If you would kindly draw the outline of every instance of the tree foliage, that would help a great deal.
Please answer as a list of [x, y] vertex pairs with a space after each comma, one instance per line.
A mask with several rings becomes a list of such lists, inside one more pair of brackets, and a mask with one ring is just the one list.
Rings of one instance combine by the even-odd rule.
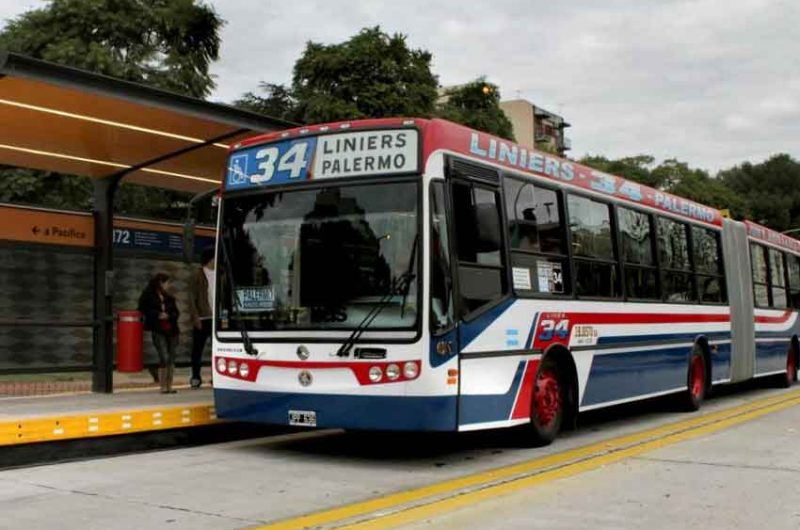
[[292, 94], [291, 89], [284, 85], [261, 82], [259, 86], [260, 94], [253, 92], [247, 92], [239, 99], [233, 102], [234, 106], [270, 117], [282, 119], [290, 122], [296, 120], [296, 102]]
[[748, 162], [720, 172], [721, 181], [730, 189], [744, 199], [747, 205], [750, 217], [754, 220], [778, 231], [782, 231], [800, 227], [800, 163], [787, 154], [778, 154], [761, 163], [753, 164]]
[[43, 7], [29, 11], [10, 21], [0, 34], [0, 48], [42, 59], [153, 86], [196, 97], [207, 97], [215, 85], [208, 67], [218, 58], [220, 45], [219, 31], [223, 22], [211, 7], [193, 0], [52, 0]]
[[[209, 95], [214, 86], [213, 76], [209, 72], [210, 64], [218, 58], [220, 43], [219, 31], [223, 22], [210, 6], [195, 0], [52, 0], [43, 7], [29, 11], [10, 21], [0, 32], [0, 48], [37, 58], [156, 87], [178, 93], [201, 98]], [[31, 170], [5, 168], [0, 170], [4, 185], [0, 195], [2, 201], [36, 204], [56, 208], [89, 209], [92, 201], [92, 184], [90, 178]], [[175, 219], [178, 204], [184, 204], [189, 194], [123, 183], [117, 194], [116, 208], [119, 212]]]
[[512, 124], [499, 105], [500, 99], [500, 93], [497, 86], [486, 81], [484, 76], [471, 82], [446, 91], [444, 95], [444, 101], [437, 110], [438, 116], [473, 128], [514, 141]]
[[292, 86], [292, 97], [296, 103], [292, 114], [300, 123], [312, 123], [354, 119], [400, 116], [429, 116], [433, 113], [437, 92], [437, 80], [430, 70], [432, 56], [428, 51], [410, 48], [403, 34], [388, 35], [378, 27], [364, 29], [344, 43], [327, 45], [309, 42], [294, 67]]

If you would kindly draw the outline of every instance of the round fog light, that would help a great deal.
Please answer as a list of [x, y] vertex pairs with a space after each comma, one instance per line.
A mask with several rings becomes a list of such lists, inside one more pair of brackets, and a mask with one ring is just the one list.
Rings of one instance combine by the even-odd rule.
[[369, 377], [370, 381], [376, 383], [380, 381], [382, 377], [382, 372], [381, 368], [377, 366], [374, 366], [370, 368], [369, 373]]
[[237, 364], [234, 360], [230, 360], [228, 364], [228, 373], [232, 375], [236, 375], [238, 370], [238, 368]]
[[239, 375], [244, 378], [247, 378], [249, 374], [249, 366], [245, 363], [241, 363], [239, 366]]
[[217, 369], [220, 373], [225, 373], [227, 369], [227, 363], [225, 359], [223, 358], [218, 358], [216, 363]]
[[419, 372], [418, 365], [413, 362], [406, 362], [403, 368], [404, 372], [404, 376], [408, 379], [414, 379], [418, 376]]
[[400, 374], [400, 367], [396, 364], [391, 364], [386, 367], [385, 376], [390, 380], [395, 380], [399, 378]]

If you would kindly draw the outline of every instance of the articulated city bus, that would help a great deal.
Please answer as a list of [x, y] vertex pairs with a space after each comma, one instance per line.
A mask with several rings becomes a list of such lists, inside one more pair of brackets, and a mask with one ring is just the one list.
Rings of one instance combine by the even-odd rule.
[[697, 410], [711, 386], [771, 375], [787, 386], [796, 379], [800, 290], [800, 242], [757, 225], [725, 219], [717, 210], [442, 120], [382, 119], [313, 126], [261, 136], [234, 146], [230, 156], [219, 213], [218, 272], [213, 345], [214, 389], [217, 414], [222, 418], [298, 426], [389, 430], [460, 431], [517, 426], [535, 443], [547, 443], [582, 411], [673, 393], [686, 409]]

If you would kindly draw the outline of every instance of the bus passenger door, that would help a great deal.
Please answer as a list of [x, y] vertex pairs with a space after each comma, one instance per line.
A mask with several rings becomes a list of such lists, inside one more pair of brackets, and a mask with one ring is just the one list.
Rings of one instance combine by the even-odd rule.
[[520, 380], [524, 365], [519, 358], [505, 354], [507, 337], [497, 321], [511, 304], [505, 247], [500, 185], [497, 172], [489, 168], [464, 164], [452, 164], [450, 174], [451, 222], [454, 246], [453, 261], [455, 266], [456, 314], [458, 322], [459, 382], [458, 420], [460, 429], [483, 428], [496, 423], [506, 421], [510, 417], [516, 396], [515, 381]]

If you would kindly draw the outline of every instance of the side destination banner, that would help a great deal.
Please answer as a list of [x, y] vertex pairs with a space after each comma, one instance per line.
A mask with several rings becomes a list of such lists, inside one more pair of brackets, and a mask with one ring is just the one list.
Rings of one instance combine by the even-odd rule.
[[419, 135], [416, 129], [395, 129], [341, 133], [303, 138], [295, 138], [263, 145], [258, 145], [235, 152], [230, 155], [225, 185], [226, 190], [246, 189], [301, 181], [377, 175], [389, 175], [415, 172], [419, 170]]
[[800, 255], [800, 241], [792, 237], [757, 224], [750, 221], [745, 221], [748, 235], [752, 238], [756, 239], [782, 247], [795, 253]]

